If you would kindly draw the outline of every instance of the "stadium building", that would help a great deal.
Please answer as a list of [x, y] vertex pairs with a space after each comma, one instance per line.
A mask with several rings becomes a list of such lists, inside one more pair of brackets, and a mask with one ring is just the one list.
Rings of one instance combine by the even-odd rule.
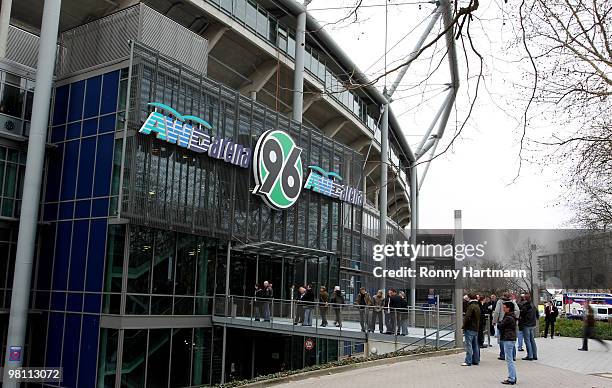
[[[226, 295], [252, 297], [255, 283], [272, 282], [274, 299], [291, 300], [296, 287], [310, 282], [314, 288], [340, 286], [349, 304], [362, 285], [373, 293], [380, 285], [373, 276], [372, 245], [379, 242], [380, 123], [383, 95], [372, 86], [354, 88], [352, 84], [368, 84], [367, 80], [325, 30], [295, 0], [153, 0], [140, 3], [128, 0], [63, 0], [61, 9], [36, 240], [24, 365], [64, 367], [64, 387], [172, 387], [208, 384], [327, 362], [360, 350], [360, 341], [316, 337], [315, 351], [304, 350], [304, 335], [232, 327], [216, 322], [213, 312], [227, 301]], [[37, 64], [38, 45], [43, 11], [38, 0], [13, 1], [5, 58], [0, 58], [0, 344], [0, 365], [6, 362], [9, 312]], [[389, 166], [387, 238], [388, 242], [407, 239], [410, 219], [408, 146], [394, 114], [389, 112], [389, 154], [382, 157]], [[303, 93], [295, 97], [294, 88], [299, 18], [306, 18]], [[294, 98], [302, 98], [302, 121], [295, 121]], [[410, 290], [405, 280], [388, 279], [386, 286]]]

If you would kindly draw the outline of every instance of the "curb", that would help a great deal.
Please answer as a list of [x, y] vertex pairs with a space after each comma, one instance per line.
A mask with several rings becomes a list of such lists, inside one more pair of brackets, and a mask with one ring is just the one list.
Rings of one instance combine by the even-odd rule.
[[289, 376], [270, 379], [242, 385], [241, 387], [256, 388], [262, 388], [284, 383], [302, 380], [309, 378], [335, 374], [353, 370], [382, 365], [387, 365], [402, 362], [434, 357], [460, 353], [464, 351], [461, 347], [451, 349], [401, 356], [364, 362], [354, 364], [328, 368], [319, 370], [305, 372]]

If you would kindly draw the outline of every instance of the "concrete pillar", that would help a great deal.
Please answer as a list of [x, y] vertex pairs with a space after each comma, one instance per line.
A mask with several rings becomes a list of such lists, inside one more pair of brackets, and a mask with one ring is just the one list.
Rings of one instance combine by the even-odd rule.
[[[28, 141], [28, 147], [17, 247], [15, 267], [13, 279], [5, 368], [17, 368], [22, 366], [23, 354], [26, 333], [33, 260], [43, 169], [52, 87], [61, 4], [61, 0], [46, 0], [44, 4], [36, 73], [30, 134]], [[22, 347], [22, 359], [18, 361], [9, 361], [10, 346]], [[4, 381], [4, 387], [18, 387], [20, 383]]]
[[[304, 97], [303, 100], [303, 114], [317, 101], [321, 99], [321, 94], [317, 92], [307, 92]], [[288, 113], [292, 118], [293, 113], [293, 109], [290, 109]]]
[[363, 138], [365, 139], [359, 139], [350, 144], [349, 147], [359, 152], [363, 148], [370, 145], [372, 140], [368, 138]]
[[[456, 313], [455, 338], [455, 347], [459, 348], [463, 347], [463, 335], [461, 327], [463, 318], [463, 281], [462, 277], [458, 277], [455, 281], [455, 285], [453, 299], [455, 307]], [[455, 245], [463, 244], [462, 215], [461, 210], [454, 210], [455, 241]], [[455, 269], [460, 269], [459, 261], [455, 260]]]
[[221, 23], [217, 23], [210, 26], [204, 31], [203, 36], [208, 42], [208, 52], [210, 53], [212, 50], [220, 40], [224, 34], [229, 28]]
[[7, 42], [8, 38], [8, 33], [10, 22], [11, 9], [12, 5], [12, 0], [2, 0], [0, 11], [0, 58], [6, 57]]
[[343, 117], [335, 117], [326, 123], [323, 128], [323, 131], [327, 137], [333, 138], [349, 121]]
[[259, 92], [276, 72], [278, 68], [278, 62], [275, 60], [268, 60], [258, 65], [253, 73], [248, 77], [249, 81], [245, 82], [240, 88], [240, 92], [243, 94], [248, 94], [252, 92]]

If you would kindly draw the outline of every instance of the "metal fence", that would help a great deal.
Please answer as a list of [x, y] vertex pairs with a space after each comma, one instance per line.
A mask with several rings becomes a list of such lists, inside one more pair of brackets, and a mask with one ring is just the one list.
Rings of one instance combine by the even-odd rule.
[[213, 316], [221, 318], [224, 323], [247, 326], [265, 330], [280, 330], [293, 332], [297, 335], [310, 335], [328, 337], [360, 338], [365, 339], [371, 338], [377, 341], [400, 342], [404, 344], [403, 348], [420, 345], [428, 345], [440, 348], [452, 345], [454, 340], [454, 327], [456, 323], [455, 309], [437, 306], [423, 307], [392, 308], [344, 304], [309, 302], [294, 300], [249, 297], [230, 295], [216, 295], [213, 304]]

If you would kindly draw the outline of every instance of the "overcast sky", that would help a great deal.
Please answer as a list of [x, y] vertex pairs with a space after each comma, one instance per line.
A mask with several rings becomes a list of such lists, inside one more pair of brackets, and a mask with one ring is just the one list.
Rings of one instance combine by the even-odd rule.
[[[571, 214], [562, 201], [563, 169], [556, 165], [544, 166], [540, 163], [523, 163], [519, 178], [514, 180], [518, 170], [518, 156], [521, 127], [517, 121], [524, 103], [519, 84], [523, 83], [521, 65], [513, 62], [522, 52], [512, 44], [515, 34], [513, 20], [504, 20], [502, 10], [496, 1], [481, 2], [481, 9], [477, 11], [480, 19], [473, 22], [471, 28], [476, 48], [485, 58], [484, 80], [470, 121], [449, 151], [432, 163], [420, 194], [420, 228], [453, 228], [453, 209], [463, 210], [463, 228], [554, 228], [566, 226]], [[385, 22], [384, 0], [363, 0], [365, 7], [359, 11], [357, 24], [354, 19], [325, 27], [368, 77], [373, 78], [384, 69], [384, 59], [378, 60], [385, 52], [385, 23], [387, 26], [387, 47], [397, 46], [388, 51], [387, 62], [389, 67], [410, 53], [426, 25], [434, 6], [424, 1], [420, 8], [414, 1], [392, 0], [388, 9], [388, 23]], [[438, 64], [445, 52], [444, 40], [440, 40], [439, 44], [426, 52], [419, 61], [414, 62], [394, 97], [392, 108], [399, 121], [410, 145], [416, 148], [444, 97], [444, 84], [451, 80], [446, 59], [426, 84], [416, 87]], [[468, 57], [470, 80], [466, 79], [468, 69], [461, 42], [457, 40], [461, 83], [456, 108], [449, 121], [446, 132], [437, 152], [444, 150], [467, 114], [474, 91], [479, 62], [472, 53]], [[308, 8], [322, 24], [338, 21], [351, 10], [328, 8], [354, 5], [355, 0], [313, 0]], [[528, 138], [545, 138], [552, 128], [546, 128], [546, 122], [535, 117], [533, 124], [539, 127], [528, 130]], [[543, 158], [540, 152], [526, 151], [525, 155], [531, 159], [539, 160]], [[441, 27], [439, 22], [426, 42], [432, 40]], [[387, 85], [391, 84], [396, 74], [388, 76]]]

